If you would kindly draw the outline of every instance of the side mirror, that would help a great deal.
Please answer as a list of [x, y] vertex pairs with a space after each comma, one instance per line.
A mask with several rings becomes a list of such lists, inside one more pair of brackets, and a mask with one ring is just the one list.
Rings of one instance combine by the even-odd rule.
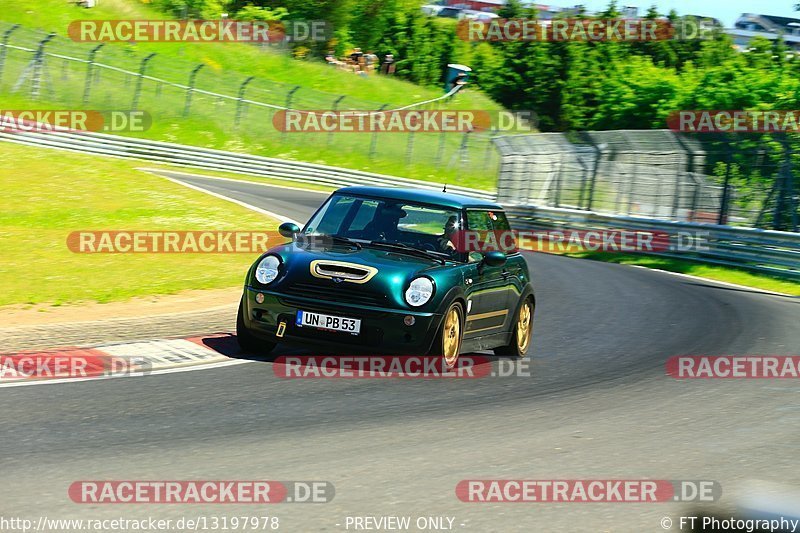
[[507, 257], [505, 253], [500, 251], [490, 251], [483, 255], [483, 260], [484, 264], [493, 267], [497, 267], [502, 266], [507, 262]]
[[293, 239], [295, 235], [301, 231], [297, 224], [290, 222], [285, 222], [279, 226], [278, 230], [280, 234], [284, 237], [288, 238]]

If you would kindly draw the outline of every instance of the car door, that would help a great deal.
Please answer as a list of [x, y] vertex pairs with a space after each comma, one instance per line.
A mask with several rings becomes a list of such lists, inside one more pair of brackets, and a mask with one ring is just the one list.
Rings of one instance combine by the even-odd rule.
[[[465, 327], [465, 338], [472, 338], [504, 332], [507, 328], [514, 309], [510, 309], [512, 281], [506, 266], [489, 266], [482, 262], [482, 253], [471, 251], [469, 255], [469, 261], [465, 273], [465, 279], [468, 308]], [[494, 221], [497, 217], [495, 212], [488, 210], [466, 210], [467, 231], [495, 232]]]

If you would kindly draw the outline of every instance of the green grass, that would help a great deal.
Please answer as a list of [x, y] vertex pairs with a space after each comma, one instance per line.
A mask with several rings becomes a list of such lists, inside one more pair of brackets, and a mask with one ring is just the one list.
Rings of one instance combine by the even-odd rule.
[[[154, 119], [151, 130], [135, 135], [146, 138], [358, 169], [367, 171], [489, 189], [495, 186], [498, 157], [487, 135], [469, 135], [463, 152], [464, 134], [380, 134], [358, 133], [313, 134], [309, 133], [282, 134], [271, 124], [275, 110], [247, 105], [239, 127], [235, 126], [236, 102], [193, 93], [191, 116], [183, 118], [186, 96], [184, 90], [146, 80], [142, 84], [138, 108], [149, 112]], [[291, 107], [318, 110], [330, 109], [340, 94], [345, 96], [338, 109], [372, 110], [386, 104], [389, 109], [443, 95], [440, 87], [423, 87], [391, 77], [375, 75], [364, 77], [332, 68], [317, 60], [293, 60], [286, 51], [236, 43], [109, 43], [97, 54], [97, 61], [137, 72], [142, 58], [151, 53], [157, 54], [147, 65], [147, 75], [187, 85], [190, 71], [198, 64], [205, 65], [195, 80], [198, 88], [236, 97], [241, 84], [249, 75], [257, 78], [247, 86], [246, 98], [277, 105], [286, 105], [288, 92], [295, 86], [300, 87], [292, 96]], [[0, 89], [5, 109], [53, 108], [130, 109], [137, 85], [133, 77], [105, 69], [96, 69], [88, 103], [83, 103], [87, 65], [48, 58], [42, 96], [35, 101], [28, 90], [11, 91], [30, 61], [30, 53], [9, 49]], [[7, 5], [0, 18], [25, 25], [13, 35], [10, 43], [34, 48], [41, 35], [31, 33], [28, 28], [37, 28], [64, 36], [70, 22], [77, 19], [164, 18], [149, 7], [134, 0], [105, 0], [97, 9], [85, 10], [62, 0], [35, 0]], [[439, 108], [497, 110], [502, 108], [480, 92], [469, 87], [449, 102], [438, 104]], [[68, 56], [86, 58], [95, 43], [76, 43], [62, 36], [49, 44], [47, 50]]]
[[71, 252], [67, 247], [67, 235], [76, 230], [230, 230], [261, 231], [275, 229], [276, 221], [241, 207], [135, 169], [138, 163], [4, 143], [0, 143], [0, 190], [4, 206], [0, 213], [0, 248], [3, 258], [0, 268], [0, 305], [49, 303], [55, 305], [85, 301], [105, 302], [123, 300], [134, 296], [172, 294], [183, 290], [234, 287], [242, 282], [245, 271], [255, 258], [254, 254], [84, 254]]
[[567, 256], [623, 264], [637, 265], [674, 272], [766, 290], [800, 297], [800, 283], [769, 275], [756, 273], [741, 269], [722, 266], [708, 265], [686, 260], [639, 255], [602, 252], [575, 252], [566, 254]]

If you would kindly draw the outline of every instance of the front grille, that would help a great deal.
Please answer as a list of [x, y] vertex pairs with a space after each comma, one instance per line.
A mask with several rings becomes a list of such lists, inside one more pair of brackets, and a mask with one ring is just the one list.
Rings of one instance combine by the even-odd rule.
[[386, 306], [388, 300], [385, 294], [377, 293], [366, 290], [364, 285], [355, 285], [344, 282], [338, 284], [331, 281], [323, 284], [304, 283], [302, 282], [293, 284], [282, 290], [286, 296], [284, 299], [291, 300], [295, 297], [302, 297], [334, 302], [350, 303], [382, 307]]

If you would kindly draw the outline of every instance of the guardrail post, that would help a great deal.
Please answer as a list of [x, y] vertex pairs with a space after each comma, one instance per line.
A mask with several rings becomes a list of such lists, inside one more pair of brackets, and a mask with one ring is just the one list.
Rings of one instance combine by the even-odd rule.
[[[377, 131], [372, 133], [372, 137], [370, 143], [369, 153], [368, 156], [370, 160], [375, 156], [377, 144]], [[379, 113], [384, 110], [389, 104], [382, 104], [378, 110]]]
[[140, 64], [136, 86], [134, 91], [134, 95], [132, 105], [132, 110], [136, 110], [138, 105], [144, 75], [147, 64], [153, 57], [157, 55], [156, 53], [151, 53], [142, 60]]
[[[337, 97], [334, 101], [332, 105], [332, 109], [334, 113], [338, 110], [338, 106], [341, 101], [345, 98], [346, 98], [346, 95], [342, 95]], [[333, 131], [328, 132], [327, 141], [327, 145], [330, 145], [333, 137]]]
[[189, 115], [191, 106], [192, 94], [194, 90], [195, 82], [197, 74], [206, 64], [199, 64], [191, 71], [186, 96], [185, 106], [183, 116], [186, 117]]
[[234, 124], [235, 128], [238, 128], [242, 117], [243, 107], [243, 102], [246, 89], [247, 85], [256, 78], [254, 76], [250, 76], [242, 83], [238, 91], [237, 100], [237, 104], [236, 108]]
[[14, 31], [20, 27], [20, 24], [15, 24], [3, 33], [2, 44], [2, 50], [0, 50], [0, 81], [2, 81], [2, 77], [7, 53], [8, 45], [11, 35]]

